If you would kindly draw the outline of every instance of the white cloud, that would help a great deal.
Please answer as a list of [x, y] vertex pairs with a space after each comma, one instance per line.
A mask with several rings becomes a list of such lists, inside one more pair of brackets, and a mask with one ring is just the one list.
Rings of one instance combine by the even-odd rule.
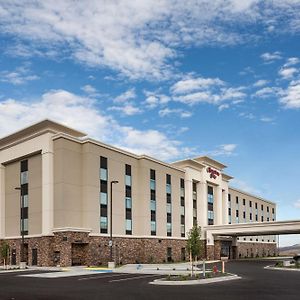
[[295, 57], [290, 57], [292, 58], [288, 58], [286, 64], [285, 62], [284, 67], [288, 67], [298, 64], [300, 62], [299, 58]]
[[135, 90], [136, 89], [132, 88], [130, 89], [118, 96], [113, 100], [115, 104], [116, 103], [124, 103], [128, 102], [128, 101], [136, 98], [136, 95]]
[[300, 199], [296, 201], [295, 200], [294, 207], [296, 208], [300, 208]]
[[204, 151], [204, 153], [203, 154], [211, 156], [231, 156], [236, 155], [235, 151], [237, 147], [237, 144], [224, 144], [217, 146], [217, 148], [213, 150], [209, 151]]
[[141, 109], [131, 104], [126, 104], [123, 106], [113, 106], [107, 109], [113, 111], [118, 111], [122, 113], [124, 115], [128, 116], [132, 116], [144, 112]]
[[291, 81], [287, 89], [282, 92], [282, 95], [279, 101], [285, 108], [292, 109], [300, 109], [300, 80], [296, 81]]
[[[249, 33], [253, 26], [267, 25], [276, 28], [276, 32], [300, 32], [300, 18], [298, 1], [278, 0], [264, 2], [255, 0], [216, 0], [212, 1], [202, 0], [183, 1], [179, 0], [170, 1], [166, 0], [156, 1], [152, 0], [134, 1], [75, 1], [69, 0], [55, 1], [14, 0], [16, 1], [2, 1], [0, 7], [1, 31], [21, 42], [15, 48], [10, 50], [14, 55], [31, 56], [41, 55], [70, 57], [77, 61], [96, 67], [107, 67], [133, 79], [141, 78], [152, 79], [163, 79], [173, 77], [174, 71], [170, 62], [177, 57], [176, 46], [223, 45], [230, 45], [250, 41], [257, 41], [257, 33]], [[268, 61], [279, 58], [280, 52], [263, 54], [264, 59]], [[267, 24], [271, 19], [273, 24]]]
[[171, 99], [169, 96], [156, 92], [144, 91], [146, 97], [145, 104], [146, 108], [151, 109], [155, 108], [159, 106], [163, 106], [167, 104]]
[[254, 83], [254, 87], [260, 87], [264, 86], [270, 82], [268, 80], [264, 80], [262, 79], [260, 80], [259, 80]]
[[256, 93], [251, 96], [262, 98], [267, 98], [277, 96], [281, 94], [282, 93], [282, 89], [278, 87], [265, 87], [261, 89], [255, 92]]
[[223, 104], [219, 106], [218, 109], [220, 111], [222, 111], [229, 108], [230, 107], [229, 104]]
[[2, 71], [0, 73], [0, 81], [9, 83], [15, 85], [21, 85], [26, 83], [30, 81], [38, 80], [40, 78], [36, 75], [31, 73], [31, 71], [25, 66], [21, 66], [12, 71], [6, 71], [8, 70]]
[[261, 121], [266, 123], [270, 123], [274, 122], [274, 118], [268, 117], [261, 117], [260, 119]]
[[252, 120], [254, 120], [256, 118], [254, 114], [253, 113], [243, 112], [238, 114], [240, 115], [239, 116], [245, 119]]
[[179, 81], [174, 84], [170, 89], [170, 90], [173, 95], [173, 100], [179, 102], [187, 104], [192, 105], [199, 103], [207, 103], [217, 105], [221, 105], [225, 101], [229, 102], [230, 100], [234, 105], [233, 101], [238, 101], [234, 103], [236, 104], [242, 101], [246, 95], [243, 91], [244, 87], [239, 87], [235, 88], [227, 86], [227, 84], [223, 81], [218, 78], [202, 78], [204, 77], [193, 78], [189, 77]]
[[64, 90], [52, 90], [42, 95], [40, 101], [24, 102], [12, 99], [8, 99], [0, 101], [0, 136], [4, 136], [10, 133], [43, 119], [48, 118], [85, 132], [91, 136], [101, 141], [127, 149], [135, 153], [144, 153], [163, 160], [169, 160], [183, 157], [188, 154], [189, 148], [184, 147], [180, 142], [167, 136], [162, 132], [152, 129], [140, 130], [127, 126], [122, 126], [117, 120], [103, 112], [95, 106], [95, 100], [85, 97], [79, 96]]
[[183, 109], [176, 109], [164, 108], [159, 111], [159, 116], [162, 117], [168, 116], [171, 115], [175, 115], [180, 117], [181, 118], [188, 118], [192, 116], [192, 112], [181, 110]]
[[261, 57], [264, 61], [268, 63], [273, 62], [273, 61], [282, 59], [281, 52], [277, 51], [276, 51], [272, 53], [268, 52], [262, 54]]
[[184, 94], [192, 92], [201, 90], [205, 90], [211, 87], [218, 86], [224, 86], [224, 82], [218, 78], [205, 78], [201, 77], [195, 78], [189, 77], [176, 82], [171, 88], [171, 93], [176, 94]]
[[293, 78], [296, 73], [298, 73], [298, 70], [296, 68], [292, 67], [288, 68], [281, 68], [278, 73], [279, 73], [280, 76], [285, 79], [289, 79]]
[[96, 88], [92, 87], [94, 86], [88, 85], [86, 85], [81, 88], [85, 93], [90, 94], [96, 94], [97, 92]]

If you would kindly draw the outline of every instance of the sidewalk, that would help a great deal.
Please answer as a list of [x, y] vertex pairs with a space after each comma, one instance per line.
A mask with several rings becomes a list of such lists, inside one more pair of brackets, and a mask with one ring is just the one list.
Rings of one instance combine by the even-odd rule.
[[[190, 274], [191, 270], [191, 265], [188, 261], [183, 263], [161, 264], [128, 264], [118, 268], [114, 269], [115, 274], [116, 273], [141, 274], [151, 274], [156, 275], [154, 274], [165, 275], [185, 275]], [[196, 274], [202, 272], [202, 267], [198, 269], [197, 265], [202, 265], [203, 261], [194, 262], [194, 270]], [[206, 265], [209, 264], [219, 262], [217, 259], [213, 261], [205, 261]]]

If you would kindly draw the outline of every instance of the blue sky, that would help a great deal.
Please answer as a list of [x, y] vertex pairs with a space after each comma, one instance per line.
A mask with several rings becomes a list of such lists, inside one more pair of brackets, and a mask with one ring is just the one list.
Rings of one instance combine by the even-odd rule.
[[[260, 1], [255, 0], [175, 1], [60, 1], [54, 5], [53, 1], [26, 1], [0, 1], [0, 137], [45, 118], [49, 118], [79, 129], [100, 140], [137, 153], [145, 153], [170, 162], [183, 158], [206, 154], [229, 165], [227, 172], [235, 177], [232, 185], [276, 202], [278, 206], [278, 220], [299, 219], [300, 215], [299, 157], [300, 149], [300, 0]], [[282, 245], [300, 243], [299, 236], [281, 237]]]

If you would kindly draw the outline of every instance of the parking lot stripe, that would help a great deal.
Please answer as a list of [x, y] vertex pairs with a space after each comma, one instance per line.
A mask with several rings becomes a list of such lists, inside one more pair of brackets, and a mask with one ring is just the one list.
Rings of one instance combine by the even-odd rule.
[[150, 277], [157, 277], [161, 275], [145, 275], [143, 276], [133, 277], [118, 279], [109, 281], [112, 282], [117, 282], [124, 281], [133, 280], [145, 278]]
[[79, 278], [78, 281], [89, 280], [93, 280], [105, 278], [118, 277], [122, 276], [126, 276], [128, 274], [114, 274], [112, 275], [104, 275], [106, 276], [100, 275], [91, 276], [89, 277]]

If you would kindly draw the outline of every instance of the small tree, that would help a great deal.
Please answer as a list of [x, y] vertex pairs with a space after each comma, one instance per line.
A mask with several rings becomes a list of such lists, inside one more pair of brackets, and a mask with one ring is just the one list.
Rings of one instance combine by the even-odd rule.
[[201, 238], [201, 229], [196, 223], [190, 231], [188, 235], [187, 245], [186, 248], [189, 254], [191, 265], [191, 275], [193, 276], [194, 273], [193, 268], [193, 261], [197, 260], [197, 256], [198, 257], [203, 255], [203, 249], [200, 238]]
[[8, 244], [4, 242], [1, 246], [1, 258], [3, 259], [4, 267], [5, 268], [8, 261], [9, 251], [9, 246]]

